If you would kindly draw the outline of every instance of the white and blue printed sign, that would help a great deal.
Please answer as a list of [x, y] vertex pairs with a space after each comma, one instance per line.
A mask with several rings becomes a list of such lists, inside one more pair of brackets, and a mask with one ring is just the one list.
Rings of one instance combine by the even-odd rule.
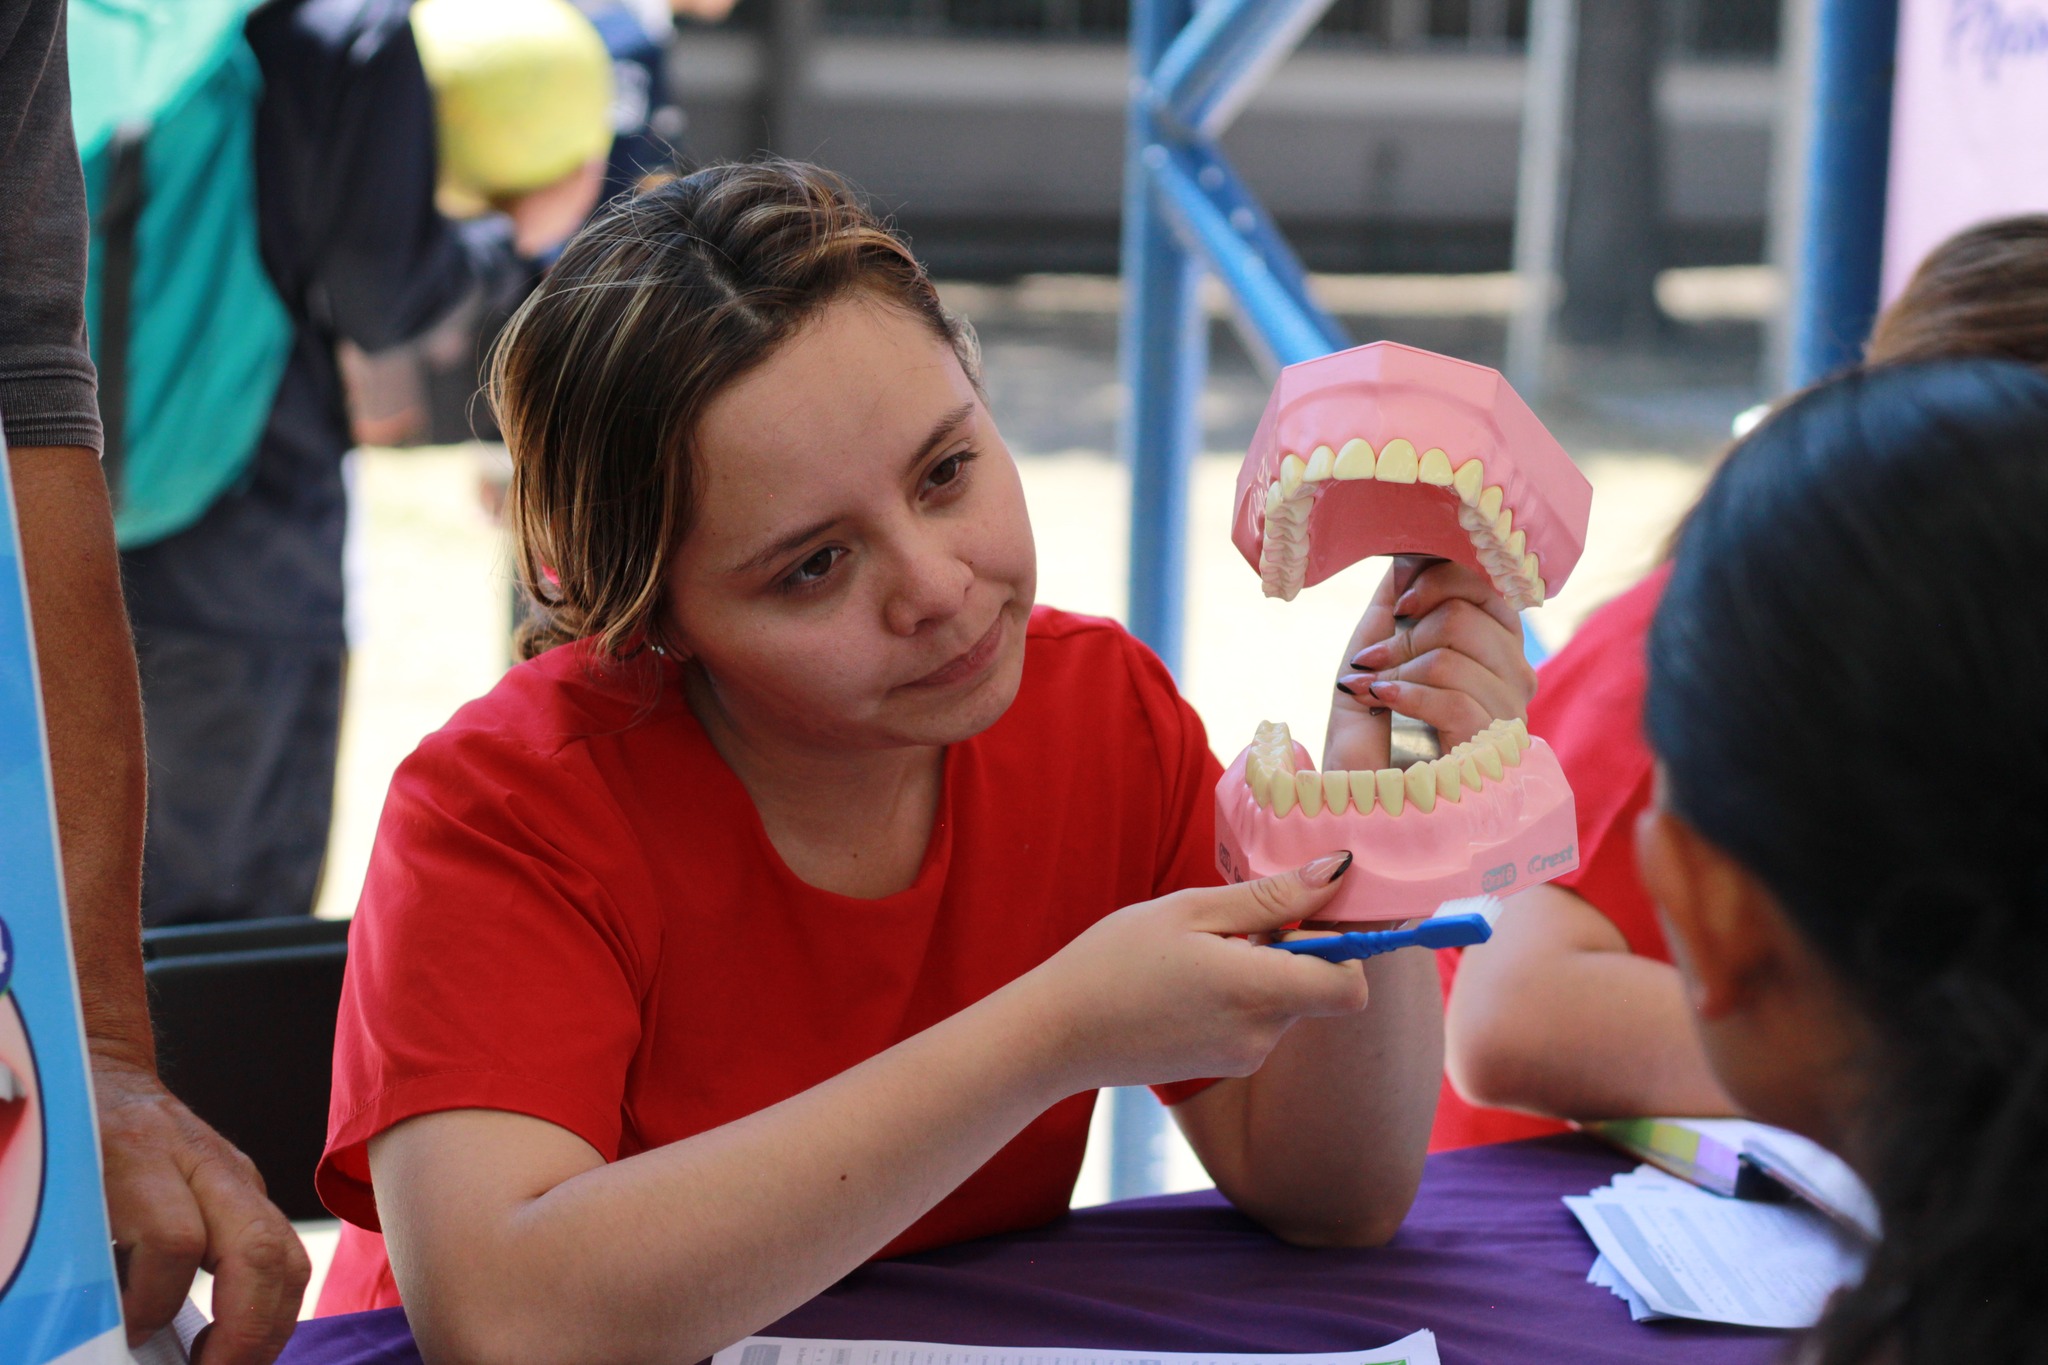
[[97, 1139], [60, 875], [49, 769], [5, 446], [0, 444], [0, 1122], [0, 1360], [7, 1365], [99, 1365], [127, 1360], [101, 1180]]
[[1956, 231], [1983, 221], [2023, 213], [2048, 212], [2048, 26], [2048, 0], [1900, 0], [1882, 295], [1887, 302], [1896, 297], [1926, 253]]

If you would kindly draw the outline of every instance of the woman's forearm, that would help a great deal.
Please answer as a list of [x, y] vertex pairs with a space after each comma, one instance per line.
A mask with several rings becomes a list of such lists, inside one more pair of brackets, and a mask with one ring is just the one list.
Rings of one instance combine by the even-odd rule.
[[1441, 994], [1435, 964], [1427, 952], [1397, 952], [1365, 963], [1372, 996], [1365, 1012], [1346, 1018], [1301, 1021], [1290, 1030], [1261, 1069], [1250, 1077], [1222, 1082], [1178, 1107], [1177, 1116], [1220, 1188], [1238, 1207], [1285, 1240], [1306, 1245], [1378, 1245], [1393, 1236], [1416, 1193], [1442, 1073], [1443, 1055]]
[[1573, 893], [1545, 887], [1524, 894], [1503, 916], [1493, 942], [1465, 953], [1446, 1019], [1448, 1070], [1459, 1093], [1476, 1103], [1577, 1120], [1666, 1114], [1702, 1116], [1732, 1115], [1735, 1107], [1714, 1078], [1696, 1032], [1677, 970], [1665, 963], [1629, 953], [1611, 924]]
[[[1084, 1087], [1065, 1072], [1059, 1040], [1046, 1037], [1015, 984], [923, 1033], [806, 1092], [729, 1125], [607, 1165], [599, 1162], [565, 1179], [537, 1170], [533, 1195], [509, 1208], [488, 1208], [503, 1190], [503, 1169], [479, 1167], [467, 1192], [460, 1164], [445, 1160], [451, 1140], [481, 1153], [503, 1153], [508, 1126], [540, 1121], [472, 1111], [413, 1120], [373, 1144], [376, 1182], [389, 1235], [393, 1261], [428, 1360], [514, 1364], [585, 1359], [698, 1361], [794, 1308], [851, 1271], [941, 1200], [1053, 1102]], [[431, 1152], [438, 1163], [427, 1186], [406, 1166]]]

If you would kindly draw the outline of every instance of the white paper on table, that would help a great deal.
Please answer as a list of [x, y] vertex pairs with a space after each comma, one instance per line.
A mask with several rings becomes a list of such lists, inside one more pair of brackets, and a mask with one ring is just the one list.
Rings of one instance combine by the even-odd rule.
[[1702, 1191], [1603, 1191], [1564, 1200], [1601, 1252], [1652, 1310], [1673, 1316], [1737, 1325], [1789, 1329], [1815, 1324], [1830, 1294], [1860, 1276], [1867, 1248], [1827, 1218], [1805, 1206], [1724, 1199]]
[[1268, 1354], [1229, 1352], [1207, 1353], [1107, 1350], [1059, 1347], [1003, 1347], [892, 1341], [751, 1337], [714, 1355], [711, 1365], [1440, 1365], [1433, 1333], [1424, 1329], [1382, 1348], [1355, 1352]]
[[1587, 1275], [1588, 1282], [1607, 1289], [1629, 1307], [1632, 1320], [1638, 1322], [1667, 1320], [1669, 1316], [1652, 1309], [1647, 1302], [1628, 1282], [1604, 1255], [1597, 1255]]

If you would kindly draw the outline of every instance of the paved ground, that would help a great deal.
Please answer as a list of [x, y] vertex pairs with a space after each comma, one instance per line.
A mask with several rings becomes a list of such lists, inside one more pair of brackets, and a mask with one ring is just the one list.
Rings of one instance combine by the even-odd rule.
[[[358, 641], [350, 680], [334, 840], [320, 914], [352, 912], [388, 775], [414, 744], [461, 704], [489, 687], [505, 663], [506, 553], [478, 500], [476, 450], [366, 451], [357, 468]], [[1542, 412], [1597, 488], [1587, 555], [1566, 592], [1535, 614], [1534, 628], [1554, 648], [1582, 617], [1653, 563], [1676, 516], [1692, 499], [1736, 412], [1757, 401], [1758, 318], [1769, 305], [1772, 280], [1760, 270], [1672, 272], [1661, 293], [1682, 319], [1664, 344], [1626, 355], [1566, 357], [1567, 383]], [[1113, 454], [1120, 393], [1115, 364], [1115, 281], [1051, 276], [1008, 286], [948, 286], [948, 298], [978, 324], [993, 406], [1022, 468], [1040, 549], [1042, 601], [1116, 617], [1123, 611], [1129, 484]], [[1264, 718], [1287, 719], [1299, 733], [1320, 735], [1334, 660], [1381, 567], [1361, 565], [1285, 605], [1268, 601], [1228, 540], [1229, 498], [1238, 463], [1268, 389], [1220, 322], [1204, 410], [1205, 448], [1191, 492], [1188, 651], [1182, 681], [1226, 759]], [[1356, 277], [1319, 282], [1358, 338], [1398, 340], [1497, 365], [1513, 281], [1481, 277]], [[1098, 1202], [1107, 1191], [1100, 1153], [1092, 1155], [1076, 1202]], [[1169, 1164], [1176, 1188], [1207, 1183], [1183, 1146]]]

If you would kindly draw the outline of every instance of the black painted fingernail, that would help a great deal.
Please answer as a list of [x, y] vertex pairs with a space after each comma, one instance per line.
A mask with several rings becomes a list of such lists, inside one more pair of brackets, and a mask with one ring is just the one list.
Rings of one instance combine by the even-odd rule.
[[1357, 694], [1349, 687], [1340, 681], [1335, 684], [1335, 689], [1348, 696], [1355, 697]]

